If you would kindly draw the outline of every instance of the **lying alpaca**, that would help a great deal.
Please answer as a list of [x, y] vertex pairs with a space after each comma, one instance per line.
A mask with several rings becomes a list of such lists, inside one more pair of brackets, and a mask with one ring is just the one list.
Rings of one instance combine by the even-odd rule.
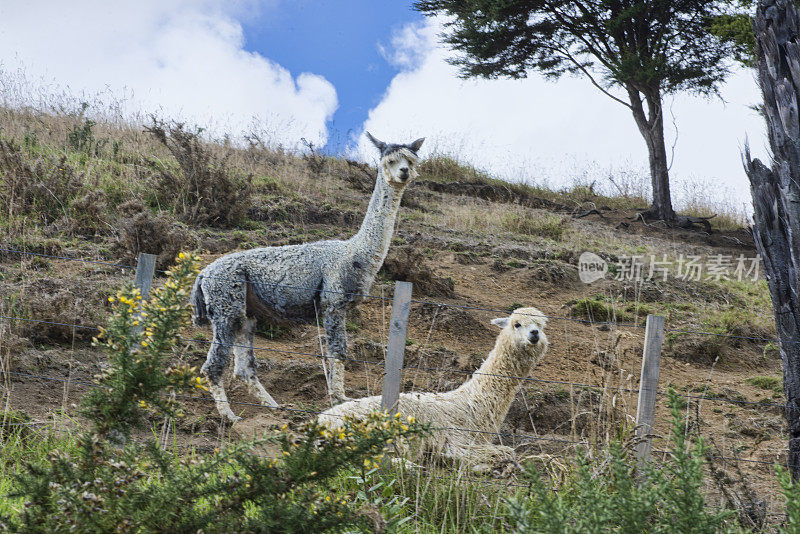
[[[412, 455], [431, 454], [454, 459], [466, 460], [474, 464], [477, 460], [511, 459], [514, 451], [508, 447], [493, 445], [491, 441], [492, 435], [483, 432], [498, 432], [521, 385], [522, 379], [509, 377], [526, 377], [534, 366], [538, 364], [546, 352], [548, 341], [542, 330], [547, 320], [540, 311], [534, 308], [518, 308], [507, 318], [493, 319], [492, 323], [502, 328], [494, 347], [480, 368], [470, 379], [455, 390], [442, 393], [401, 393], [396, 410], [404, 416], [412, 416], [422, 423], [429, 423], [433, 428], [432, 434], [418, 442]], [[381, 408], [381, 397], [375, 396], [346, 402], [323, 412], [318, 418], [319, 422], [334, 428], [341, 427], [345, 415], [359, 419]], [[471, 429], [479, 432], [467, 432], [455, 429]]]

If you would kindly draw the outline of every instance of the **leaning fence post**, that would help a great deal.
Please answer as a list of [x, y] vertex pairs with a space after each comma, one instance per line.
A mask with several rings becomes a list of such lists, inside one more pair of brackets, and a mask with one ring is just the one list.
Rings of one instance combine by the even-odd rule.
[[[155, 270], [155, 266], [156, 256], [151, 254], [144, 253], [140, 253], [138, 257], [134, 283], [135, 287], [139, 289], [143, 299], [147, 299], [151, 288]], [[141, 332], [142, 328], [140, 325], [134, 328], [137, 332]]]
[[382, 395], [381, 409], [390, 413], [394, 412], [400, 394], [401, 372], [403, 365], [406, 337], [412, 290], [412, 284], [404, 281], [397, 281], [395, 286], [390, 323], [389, 337], [385, 362], [385, 370]]
[[652, 445], [652, 433], [654, 424], [657, 390], [663, 339], [665, 318], [657, 315], [647, 315], [645, 337], [636, 419], [636, 435], [637, 441], [636, 446], [637, 468], [641, 472], [648, 460]]
[[146, 299], [150, 290], [155, 270], [155, 266], [156, 256], [152, 254], [140, 253], [138, 256], [134, 285], [139, 289], [143, 299]]

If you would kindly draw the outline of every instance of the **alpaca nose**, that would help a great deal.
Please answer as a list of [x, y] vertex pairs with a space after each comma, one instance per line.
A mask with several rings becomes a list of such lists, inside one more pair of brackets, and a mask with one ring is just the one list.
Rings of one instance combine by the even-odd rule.
[[407, 179], [409, 174], [409, 169], [406, 167], [404, 167], [400, 169], [400, 175], [403, 180]]
[[538, 330], [534, 330], [530, 331], [529, 336], [528, 336], [531, 343], [537, 343], [539, 339], [539, 334]]

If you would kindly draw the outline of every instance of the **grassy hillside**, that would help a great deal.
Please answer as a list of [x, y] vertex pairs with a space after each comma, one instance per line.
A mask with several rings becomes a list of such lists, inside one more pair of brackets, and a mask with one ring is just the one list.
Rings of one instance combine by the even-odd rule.
[[[495, 333], [488, 320], [518, 306], [536, 306], [552, 317], [547, 329], [552, 348], [518, 396], [505, 424], [503, 441], [518, 447], [520, 458], [532, 458], [547, 474], [565, 473], [576, 441], [602, 447], [633, 423], [636, 396], [644, 319], [650, 312], [668, 317], [660, 384], [686, 394], [763, 404], [737, 404], [688, 398], [685, 421], [709, 439], [713, 455], [744, 458], [763, 463], [719, 462], [706, 490], [721, 504], [756, 491], [774, 512], [780, 502], [770, 463], [785, 460], [785, 428], [781, 408], [780, 365], [774, 345], [764, 340], [775, 336], [764, 276], [749, 280], [679, 277], [679, 257], [706, 264], [718, 257], [756, 256], [752, 241], [736, 213], [719, 213], [712, 233], [667, 229], [635, 221], [636, 211], [648, 203], [631, 188], [598, 179], [559, 190], [501, 181], [440, 154], [421, 162], [420, 175], [404, 196], [392, 249], [373, 289], [374, 296], [391, 296], [394, 279], [415, 283], [405, 362], [423, 369], [405, 371], [404, 390], [447, 390], [467, 379], [493, 345]], [[28, 376], [13, 376], [4, 390], [7, 407], [37, 423], [56, 420], [67, 428], [74, 424], [73, 402], [84, 392], [79, 382], [90, 379], [103, 365], [102, 356], [89, 346], [93, 330], [77, 328], [102, 324], [109, 308], [107, 297], [133, 276], [131, 270], [98, 263], [80, 263], [44, 256], [61, 256], [131, 266], [140, 251], [159, 255], [158, 268], [165, 268], [179, 250], [197, 249], [206, 263], [223, 254], [252, 247], [349, 237], [358, 229], [377, 174], [369, 165], [315, 153], [291, 153], [253, 135], [243, 145], [205, 139], [188, 127], [155, 122], [142, 127], [115, 121], [91, 121], [81, 113], [44, 113], [0, 108], [0, 315], [33, 320], [0, 320], [0, 353], [4, 367], [18, 373], [68, 379], [56, 385]], [[262, 383], [285, 406], [312, 410], [326, 407], [325, 381], [316, 358], [279, 351], [319, 354], [318, 328], [313, 324], [286, 330], [262, 323], [257, 341]], [[245, 420], [230, 433], [211, 404], [192, 400], [177, 428], [176, 441], [214, 449], [222, 441], [261, 432], [272, 425], [297, 424], [307, 416], [240, 405]], [[387, 300], [369, 299], [347, 318], [352, 357], [362, 362], [382, 362], [390, 311]], [[658, 275], [641, 282], [611, 278], [584, 285], [578, 278], [578, 257], [585, 251], [592, 251], [612, 264], [639, 255], [647, 275], [650, 258], [670, 260], [666, 282]], [[367, 363], [347, 362], [347, 393], [357, 397], [380, 391], [381, 370]], [[187, 341], [175, 357], [193, 366], [203, 362], [207, 345]], [[657, 434], [668, 433], [668, 409], [662, 397], [657, 410]], [[232, 401], [254, 402], [240, 386], [229, 388]], [[719, 208], [697, 202], [690, 213], [703, 216]], [[187, 329], [185, 338], [209, 339], [209, 330]], [[512, 469], [499, 469], [494, 475], [511, 482], [519, 475]], [[593, 390], [569, 383], [602, 386]]]

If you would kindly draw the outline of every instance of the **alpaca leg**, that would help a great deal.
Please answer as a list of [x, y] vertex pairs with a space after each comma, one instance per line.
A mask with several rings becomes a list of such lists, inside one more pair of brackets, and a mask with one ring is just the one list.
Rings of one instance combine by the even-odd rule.
[[341, 359], [347, 356], [347, 340], [345, 324], [346, 320], [346, 311], [337, 309], [336, 310], [326, 310], [324, 317], [324, 326], [326, 334], [327, 345], [328, 366], [328, 381], [329, 393], [334, 401], [341, 403], [349, 399], [345, 394], [344, 383], [344, 365]]
[[257, 398], [263, 405], [273, 407], [278, 407], [277, 402], [273, 398], [265, 389], [258, 378], [256, 370], [256, 361], [253, 348], [254, 336], [255, 319], [245, 319], [243, 326], [236, 338], [235, 346], [233, 348], [235, 360], [234, 375], [244, 381], [247, 386], [250, 393]]
[[242, 419], [235, 415], [231, 409], [224, 387], [223, 374], [228, 362], [232, 345], [235, 338], [233, 321], [213, 322], [213, 340], [206, 361], [200, 371], [206, 375], [211, 383], [210, 389], [218, 411], [220, 415], [232, 422]]
[[219, 384], [215, 384], [212, 382], [210, 386], [210, 391], [214, 399], [219, 414], [224, 418], [228, 419], [232, 423], [236, 423], [242, 418], [234, 414], [230, 407], [230, 405], [221, 379]]

